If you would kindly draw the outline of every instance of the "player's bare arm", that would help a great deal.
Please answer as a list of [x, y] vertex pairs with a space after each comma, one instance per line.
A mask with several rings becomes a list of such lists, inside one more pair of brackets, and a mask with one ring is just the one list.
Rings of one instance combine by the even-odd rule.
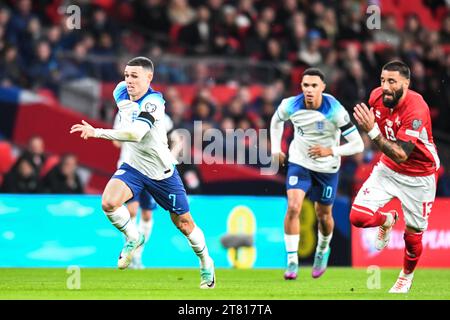
[[[379, 149], [390, 158], [397, 163], [401, 163], [407, 160], [409, 156], [414, 148], [414, 144], [410, 142], [399, 141], [397, 142], [390, 141], [383, 137], [381, 133], [372, 139]], [[375, 117], [372, 110], [371, 110], [363, 103], [355, 105], [357, 106], [354, 109], [354, 116], [357, 121], [359, 126], [365, 131], [369, 133], [373, 130], [376, 125], [375, 121]]]
[[378, 146], [380, 150], [390, 158], [397, 163], [401, 163], [407, 160], [409, 156], [414, 148], [414, 144], [410, 142], [398, 141], [398, 143], [389, 141], [380, 134], [372, 141]]

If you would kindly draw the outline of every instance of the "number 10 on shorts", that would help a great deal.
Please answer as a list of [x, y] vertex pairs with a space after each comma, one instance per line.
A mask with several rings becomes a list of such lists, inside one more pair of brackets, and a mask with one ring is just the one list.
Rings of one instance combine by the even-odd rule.
[[332, 195], [333, 191], [333, 188], [331, 186], [327, 186], [327, 187], [323, 189], [322, 198], [323, 199], [330, 199]]

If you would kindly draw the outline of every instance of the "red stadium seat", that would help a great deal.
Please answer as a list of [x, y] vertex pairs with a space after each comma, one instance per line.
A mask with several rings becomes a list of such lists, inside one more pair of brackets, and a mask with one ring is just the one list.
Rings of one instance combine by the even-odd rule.
[[0, 175], [5, 173], [9, 171], [11, 167], [14, 163], [15, 162], [15, 158], [12, 152], [12, 148], [10, 143], [6, 141], [0, 141]]
[[301, 77], [303, 73], [306, 68], [304, 67], [296, 67], [291, 70], [291, 91], [297, 94], [300, 88]]
[[49, 171], [59, 163], [60, 157], [57, 155], [53, 155], [49, 156], [41, 169], [40, 174], [41, 177], [45, 176]]

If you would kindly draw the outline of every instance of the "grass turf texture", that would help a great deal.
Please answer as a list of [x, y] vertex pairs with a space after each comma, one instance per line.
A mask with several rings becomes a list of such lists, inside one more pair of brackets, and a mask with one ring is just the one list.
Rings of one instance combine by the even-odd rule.
[[297, 281], [284, 281], [282, 269], [259, 269], [245, 270], [223, 269], [216, 270], [217, 284], [214, 290], [199, 290], [199, 269], [149, 269], [143, 270], [81, 269], [81, 288], [77, 290], [67, 290], [67, 280], [71, 275], [65, 269], [49, 268], [0, 268], [0, 299], [117, 299], [198, 300], [233, 300], [326, 299], [330, 300], [351, 299], [450, 299], [450, 269], [417, 269], [411, 292], [405, 295], [387, 294], [398, 275], [399, 269], [381, 269], [380, 282], [381, 289], [367, 289], [367, 282], [372, 273], [368, 273], [366, 269], [338, 268], [329, 268], [320, 279], [311, 279], [311, 267], [302, 266]]

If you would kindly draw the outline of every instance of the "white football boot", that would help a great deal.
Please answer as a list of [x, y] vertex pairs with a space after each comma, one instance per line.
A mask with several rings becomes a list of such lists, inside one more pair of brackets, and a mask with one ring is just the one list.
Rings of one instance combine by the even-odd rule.
[[396, 282], [392, 288], [390, 289], [389, 293], [408, 293], [411, 287], [412, 286], [413, 274], [409, 274], [407, 275], [402, 272], [404, 271], [401, 271], [399, 276]]
[[393, 226], [394, 226], [398, 219], [398, 214], [396, 210], [391, 210], [391, 211], [381, 214], [387, 215], [387, 218], [385, 223], [388, 223], [388, 226], [379, 226], [377, 236], [375, 242], [375, 247], [377, 250], [381, 250], [387, 246], [390, 240], [391, 233]]

